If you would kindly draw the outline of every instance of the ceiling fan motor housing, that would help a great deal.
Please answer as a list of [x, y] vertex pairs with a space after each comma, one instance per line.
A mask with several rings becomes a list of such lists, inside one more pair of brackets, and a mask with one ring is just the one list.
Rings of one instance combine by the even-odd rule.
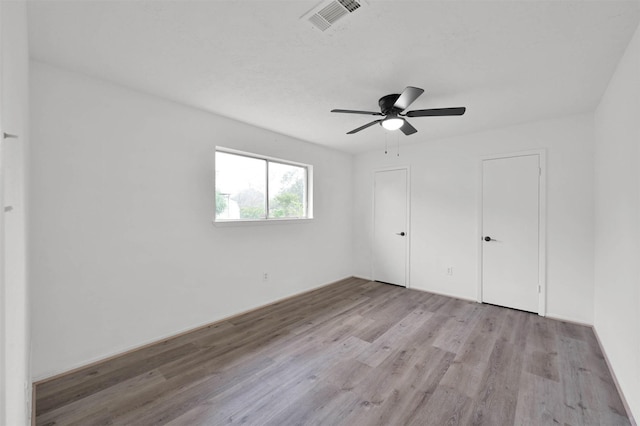
[[378, 102], [381, 112], [385, 115], [393, 114], [396, 115], [402, 111], [402, 110], [393, 107], [395, 103], [400, 96], [400, 94], [392, 94], [381, 97]]

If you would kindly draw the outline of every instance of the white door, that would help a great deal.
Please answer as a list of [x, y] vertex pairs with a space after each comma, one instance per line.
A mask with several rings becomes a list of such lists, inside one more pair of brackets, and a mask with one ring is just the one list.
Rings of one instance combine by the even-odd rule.
[[518, 309], [531, 312], [539, 312], [539, 240], [540, 166], [540, 154], [483, 160], [482, 166], [482, 301], [489, 303]]
[[407, 287], [408, 262], [408, 222], [407, 218], [408, 212], [408, 173], [407, 169], [378, 171], [374, 173], [374, 231], [373, 254], [373, 274], [374, 280]]

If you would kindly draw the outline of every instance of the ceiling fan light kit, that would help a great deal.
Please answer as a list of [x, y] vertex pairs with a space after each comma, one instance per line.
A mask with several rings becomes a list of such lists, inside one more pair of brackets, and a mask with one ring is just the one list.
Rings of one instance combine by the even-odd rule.
[[347, 133], [348, 134], [353, 134], [365, 129], [375, 124], [379, 123], [386, 129], [391, 131], [400, 129], [405, 135], [410, 135], [418, 131], [403, 117], [448, 116], [464, 115], [466, 107], [427, 109], [404, 112], [425, 90], [411, 86], [407, 86], [401, 94], [392, 94], [381, 97], [378, 102], [381, 112], [364, 111], [356, 110], [334, 109], [330, 112], [382, 116], [386, 118], [375, 120]]
[[405, 122], [405, 120], [396, 116], [392, 116], [385, 118], [381, 123], [381, 125], [387, 130], [393, 131], [401, 128]]

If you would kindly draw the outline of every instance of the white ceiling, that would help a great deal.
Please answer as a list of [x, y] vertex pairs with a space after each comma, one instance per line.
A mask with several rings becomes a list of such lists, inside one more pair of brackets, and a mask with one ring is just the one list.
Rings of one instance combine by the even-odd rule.
[[31, 56], [35, 59], [111, 81], [301, 139], [351, 152], [378, 149], [385, 141], [385, 130], [375, 125], [353, 136], [345, 133], [377, 117], [329, 113], [332, 108], [378, 110], [377, 101], [383, 94], [398, 93], [407, 85], [425, 88], [425, 92], [409, 109], [467, 106], [467, 113], [461, 117], [421, 117], [409, 119], [419, 132], [410, 136], [400, 135], [400, 143], [411, 143], [592, 110], [596, 106], [640, 19], [640, 1], [371, 1], [324, 34], [299, 18], [318, 3], [314, 1], [112, 1], [46, 1], [29, 1], [28, 11]]

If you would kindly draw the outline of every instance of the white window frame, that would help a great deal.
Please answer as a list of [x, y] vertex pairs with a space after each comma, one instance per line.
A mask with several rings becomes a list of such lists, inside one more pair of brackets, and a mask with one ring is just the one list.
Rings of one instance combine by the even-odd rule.
[[[218, 226], [239, 225], [253, 225], [283, 223], [297, 223], [309, 221], [313, 219], [313, 165], [302, 163], [244, 151], [224, 147], [216, 146], [214, 156], [214, 198], [213, 223]], [[215, 198], [216, 178], [216, 158], [215, 153], [219, 153], [218, 152], [266, 161], [265, 180], [266, 184], [265, 193], [265, 209], [266, 217], [258, 219], [222, 219], [216, 218], [216, 202]], [[279, 218], [269, 217], [269, 163], [275, 163], [304, 168], [306, 173], [305, 192], [304, 203], [306, 216], [298, 217], [291, 217]]]

